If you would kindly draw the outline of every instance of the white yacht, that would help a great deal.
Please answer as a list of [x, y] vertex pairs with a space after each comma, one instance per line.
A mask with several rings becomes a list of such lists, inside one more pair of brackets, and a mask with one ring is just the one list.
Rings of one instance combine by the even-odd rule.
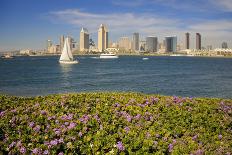
[[112, 59], [117, 58], [119, 57], [115, 54], [110, 52], [111, 53], [104, 53], [100, 54], [100, 58], [103, 59]]
[[141, 59], [143, 60], [148, 60], [150, 58], [145, 57], [143, 58]]
[[73, 59], [73, 56], [71, 51], [69, 41], [67, 37], [65, 40], [65, 41], [61, 56], [60, 55], [59, 63], [64, 64], [77, 64], [78, 62], [78, 61]]

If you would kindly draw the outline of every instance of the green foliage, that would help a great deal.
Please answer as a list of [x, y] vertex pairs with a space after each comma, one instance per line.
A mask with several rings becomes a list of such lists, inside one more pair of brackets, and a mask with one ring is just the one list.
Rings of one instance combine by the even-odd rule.
[[101, 93], [87, 93], [56, 95], [41, 97], [28, 98], [4, 96], [0, 96], [0, 153], [7, 154], [56, 154], [60, 153], [69, 154], [192, 154], [227, 154], [232, 153], [232, 100], [219, 99], [189, 98], [174, 97], [154, 95], [148, 95], [136, 93], [113, 93], [103, 92]]

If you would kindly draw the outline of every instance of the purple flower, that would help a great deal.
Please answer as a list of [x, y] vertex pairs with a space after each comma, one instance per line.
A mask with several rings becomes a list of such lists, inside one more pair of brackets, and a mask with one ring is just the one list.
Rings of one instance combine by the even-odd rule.
[[32, 129], [36, 132], [39, 132], [41, 127], [38, 125], [37, 125]]
[[78, 135], [80, 137], [82, 137], [83, 133], [82, 135], [82, 132], [79, 132]]
[[8, 147], [9, 147], [9, 149], [16, 145], [16, 142], [12, 142]]
[[137, 114], [134, 118], [137, 120], [139, 120], [141, 118], [141, 114]]
[[10, 111], [13, 113], [18, 112], [16, 111], [18, 110], [14, 109]]
[[34, 122], [30, 122], [29, 125], [29, 127], [33, 128], [35, 124]]
[[47, 113], [45, 110], [41, 110], [40, 112], [42, 115], [46, 115]]
[[49, 152], [50, 151], [46, 150], [42, 153], [45, 155], [49, 154]]
[[125, 127], [124, 129], [126, 132], [127, 134], [130, 130], [130, 128], [129, 127]]
[[34, 154], [38, 154], [39, 153], [39, 149], [37, 148], [36, 148], [32, 150], [33, 155]]
[[198, 135], [194, 135], [196, 136], [192, 137], [192, 141], [193, 139], [195, 142], [198, 137]]
[[100, 119], [98, 115], [96, 115], [98, 114], [94, 115], [94, 118], [98, 121], [96, 122], [100, 123]]
[[21, 141], [18, 141], [16, 145], [17, 147], [21, 147], [22, 145]]
[[0, 117], [3, 117], [5, 115], [6, 111], [1, 111], [0, 113]]
[[156, 145], [159, 143], [156, 141], [153, 142], [155, 146]]
[[169, 144], [168, 148], [169, 152], [172, 152], [173, 148], [173, 144]]
[[67, 122], [63, 123], [67, 126], [69, 125], [69, 122]]
[[204, 153], [204, 151], [200, 149], [196, 151], [195, 155], [203, 155]]
[[65, 153], [61, 152], [57, 155], [65, 155], [63, 154]]
[[221, 140], [223, 136], [221, 134], [218, 136], [219, 140]]
[[120, 107], [120, 104], [119, 103], [115, 103], [114, 106], [115, 107]]
[[58, 143], [57, 139], [50, 141], [50, 144], [53, 146], [57, 145]]
[[84, 115], [79, 119], [82, 123], [86, 124], [89, 120], [90, 119], [89, 115]]
[[58, 141], [58, 143], [64, 143], [63, 137], [62, 139], [61, 137]]
[[26, 148], [22, 146], [22, 148], [21, 146], [19, 151], [21, 152], [19, 153], [25, 154], [26, 152]]
[[124, 151], [125, 149], [122, 142], [120, 141], [118, 141], [116, 145], [116, 146], [120, 151]]
[[173, 139], [173, 144], [176, 144], [176, 139]]
[[66, 128], [71, 129], [72, 129], [76, 127], [76, 123], [72, 122], [71, 122], [69, 126]]
[[57, 135], [60, 135], [61, 133], [61, 131], [59, 129], [55, 131], [56, 136]]
[[166, 141], [167, 141], [168, 138], [167, 137], [163, 137], [163, 140]]
[[128, 122], [131, 122], [132, 118], [132, 116], [128, 115], [127, 114], [126, 118]]

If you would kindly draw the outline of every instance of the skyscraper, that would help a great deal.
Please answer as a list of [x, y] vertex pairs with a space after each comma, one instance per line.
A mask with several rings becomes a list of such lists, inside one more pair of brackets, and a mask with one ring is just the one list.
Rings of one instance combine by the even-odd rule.
[[102, 24], [101, 24], [99, 29], [98, 32], [98, 50], [101, 52], [105, 51], [104, 50], [108, 48], [108, 31], [106, 27]]
[[89, 47], [89, 37], [88, 30], [86, 28], [82, 28], [80, 32], [80, 46], [79, 44], [80, 48], [80, 51], [88, 51]]
[[186, 49], [190, 49], [190, 34], [189, 33], [185, 33], [185, 47]]
[[47, 40], [47, 51], [49, 51], [49, 49], [52, 45], [52, 41], [51, 40]]
[[201, 34], [200, 33], [196, 33], [196, 48], [197, 50], [201, 50]]
[[225, 49], [229, 48], [228, 47], [227, 42], [223, 42], [222, 44], [222, 48]]
[[139, 51], [139, 33], [133, 33], [132, 44], [132, 50], [137, 51]]
[[64, 35], [61, 35], [60, 40], [60, 50], [61, 52], [64, 46], [64, 43], [65, 39]]
[[157, 37], [149, 36], [150, 37], [146, 37], [146, 51], [149, 52], [157, 52], [158, 42], [158, 41]]
[[169, 37], [165, 37], [165, 51], [168, 52], [176, 52], [177, 50], [177, 37], [175, 36], [167, 36]]

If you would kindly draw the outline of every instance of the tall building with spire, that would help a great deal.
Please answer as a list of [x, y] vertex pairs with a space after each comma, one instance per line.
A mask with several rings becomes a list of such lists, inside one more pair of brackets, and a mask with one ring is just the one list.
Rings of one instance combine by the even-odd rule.
[[190, 49], [190, 35], [187, 31], [187, 33], [185, 33], [185, 47], [186, 49]]
[[99, 29], [98, 32], [98, 49], [101, 53], [102, 52], [106, 49], [108, 48], [108, 29], [102, 24], [101, 24]]
[[196, 33], [196, 48], [197, 50], [201, 50], [201, 34], [200, 33]]
[[82, 28], [80, 32], [80, 42], [79, 47], [80, 45], [80, 51], [84, 52], [82, 51], [88, 51], [89, 49], [89, 34], [87, 29], [86, 28]]

